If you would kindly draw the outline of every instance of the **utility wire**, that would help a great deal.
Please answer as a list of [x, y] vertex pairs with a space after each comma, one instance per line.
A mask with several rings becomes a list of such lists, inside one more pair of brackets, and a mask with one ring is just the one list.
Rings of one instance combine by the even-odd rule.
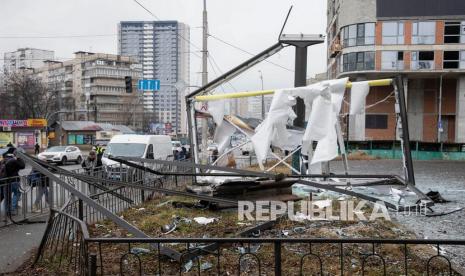
[[[209, 51], [209, 57], [210, 57], [209, 61], [212, 66], [216, 66], [218, 70], [222, 75], [223, 73], [223, 72], [219, 66], [218, 65], [216, 61], [211, 53], [211, 51]], [[227, 83], [236, 93], [237, 91], [237, 90], [232, 84], [230, 81], [227, 81]], [[213, 63], [210, 62], [210, 58], [211, 60]]]
[[[211, 34], [207, 34], [211, 37], [225, 44], [251, 56], [255, 56], [256, 55], [252, 53], [239, 47], [216, 36]], [[281, 65], [268, 60], [264, 60], [264, 61], [280, 68], [286, 70], [290, 72], [294, 72], [294, 70], [292, 70]]]
[[160, 21], [160, 19], [153, 13], [143, 5], [139, 2], [136, 0], [132, 0], [135, 2], [141, 7], [149, 13], [156, 19]]

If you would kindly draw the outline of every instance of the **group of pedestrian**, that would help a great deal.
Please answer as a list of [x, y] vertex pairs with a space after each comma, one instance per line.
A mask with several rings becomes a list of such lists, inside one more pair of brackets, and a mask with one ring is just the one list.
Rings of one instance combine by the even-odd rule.
[[185, 146], [181, 147], [181, 151], [177, 150], [178, 149], [174, 150], [174, 159], [177, 160], [184, 160], [190, 158], [189, 153], [185, 147], [183, 147]]
[[19, 175], [19, 171], [25, 168], [25, 164], [23, 160], [16, 156], [16, 149], [13, 147], [9, 147], [8, 149], [2, 156], [3, 159], [0, 162], [0, 203], [5, 202], [5, 209], [11, 214], [15, 214], [19, 206], [19, 202], [21, 199], [20, 182]]

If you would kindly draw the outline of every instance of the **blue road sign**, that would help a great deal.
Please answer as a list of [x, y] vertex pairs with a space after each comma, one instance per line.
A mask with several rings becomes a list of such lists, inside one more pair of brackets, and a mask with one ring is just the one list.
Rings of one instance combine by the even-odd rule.
[[159, 91], [160, 89], [160, 80], [147, 79], [143, 79], [138, 81], [138, 89], [144, 91]]

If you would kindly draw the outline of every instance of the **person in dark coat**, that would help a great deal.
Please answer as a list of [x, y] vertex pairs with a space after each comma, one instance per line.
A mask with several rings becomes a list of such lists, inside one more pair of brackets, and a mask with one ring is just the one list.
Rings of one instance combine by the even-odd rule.
[[8, 185], [6, 194], [7, 206], [9, 206], [9, 210], [14, 213], [18, 207], [18, 204], [21, 198], [20, 185], [19, 175], [19, 171], [25, 168], [25, 164], [23, 160], [15, 156], [15, 149], [11, 147], [8, 151], [3, 154], [3, 158], [5, 159], [5, 177], [6, 175]]
[[40, 146], [37, 142], [34, 147], [35, 155], [36, 155], [40, 153]]

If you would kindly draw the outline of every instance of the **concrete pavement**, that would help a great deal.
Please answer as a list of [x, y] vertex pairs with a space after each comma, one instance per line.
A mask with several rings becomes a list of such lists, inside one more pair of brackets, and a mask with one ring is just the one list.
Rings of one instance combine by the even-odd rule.
[[[35, 224], [11, 225], [6, 227], [0, 228], [0, 273], [9, 273], [13, 272], [25, 262], [31, 255], [32, 251], [38, 247], [46, 227], [46, 223], [33, 223]], [[45, 217], [37, 220], [46, 220], [46, 215]]]

